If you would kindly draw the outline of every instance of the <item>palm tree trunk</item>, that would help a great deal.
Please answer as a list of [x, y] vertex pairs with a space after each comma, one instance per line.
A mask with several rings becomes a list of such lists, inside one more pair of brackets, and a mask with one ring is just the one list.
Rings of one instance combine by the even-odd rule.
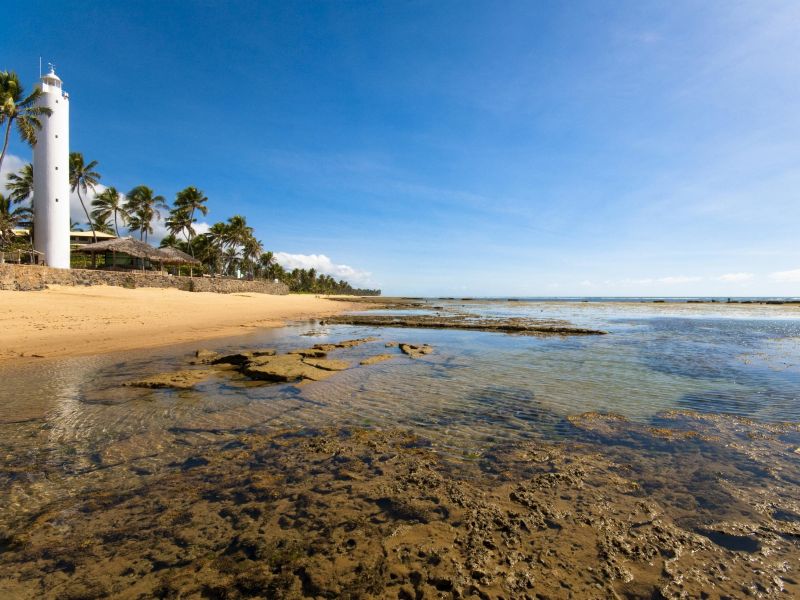
[[8, 121], [4, 139], [4, 143], [2, 151], [0, 154], [0, 169], [2, 169], [2, 165], [7, 149], [9, 141], [10, 132], [13, 119], [12, 117]]
[[117, 238], [119, 238], [119, 234], [117, 220], [117, 212], [115, 209], [114, 214], [114, 222], [115, 230]]
[[[193, 247], [191, 243], [191, 239], [189, 239], [188, 242], [189, 247], [191, 254], [192, 257], [195, 258], [194, 251]], [[191, 228], [193, 221], [194, 223], [194, 216], [195, 210], [193, 207], [190, 216], [190, 226]]]
[[89, 225], [91, 229], [93, 237], [93, 242], [96, 243], [97, 241], [94, 225], [92, 221], [86, 208], [80, 192], [80, 187], [76, 187], [76, 190], [79, 197], [79, 200], [83, 209]]

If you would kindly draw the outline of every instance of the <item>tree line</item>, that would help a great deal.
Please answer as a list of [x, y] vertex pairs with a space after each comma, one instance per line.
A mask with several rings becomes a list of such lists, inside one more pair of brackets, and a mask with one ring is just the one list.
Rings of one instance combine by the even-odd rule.
[[[95, 242], [97, 231], [120, 236], [120, 227], [145, 242], [154, 234], [154, 225], [163, 219], [168, 233], [161, 241], [160, 247], [173, 247], [190, 255], [201, 263], [203, 272], [215, 275], [266, 279], [284, 282], [294, 292], [338, 294], [379, 295], [381, 290], [353, 288], [349, 283], [311, 269], [285, 269], [275, 261], [273, 252], [267, 251], [244, 216], [237, 215], [211, 225], [208, 231], [198, 234], [196, 228], [199, 216], [208, 214], [208, 199], [198, 187], [190, 186], [178, 192], [170, 205], [165, 198], [146, 185], [138, 185], [123, 195], [114, 187], [107, 187], [95, 194], [101, 178], [96, 160], [86, 161], [80, 152], [72, 152], [69, 156], [69, 181], [71, 192], [76, 193]], [[15, 73], [0, 71], [0, 127], [5, 124], [4, 143], [0, 159], [0, 168], [5, 156], [12, 124], [16, 124], [21, 139], [31, 147], [35, 146], [42, 118], [51, 112], [35, 104], [41, 92], [38, 88], [26, 96]], [[7, 177], [6, 189], [9, 196], [0, 194], [0, 248], [8, 249], [21, 242], [13, 232], [15, 228], [33, 229], [33, 166], [29, 163]], [[94, 196], [87, 208], [90, 193]], [[31, 244], [32, 234], [25, 243]]]

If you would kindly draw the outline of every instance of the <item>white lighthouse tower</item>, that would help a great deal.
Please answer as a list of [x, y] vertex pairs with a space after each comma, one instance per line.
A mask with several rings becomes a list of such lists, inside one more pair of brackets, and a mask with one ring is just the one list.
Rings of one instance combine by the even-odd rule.
[[51, 66], [50, 72], [43, 76], [39, 85], [42, 91], [37, 105], [48, 107], [53, 113], [49, 116], [43, 115], [41, 119], [42, 127], [37, 136], [37, 142], [34, 148], [34, 248], [43, 253], [46, 264], [51, 267], [68, 269], [70, 264], [69, 139], [69, 95], [62, 90], [62, 82]]

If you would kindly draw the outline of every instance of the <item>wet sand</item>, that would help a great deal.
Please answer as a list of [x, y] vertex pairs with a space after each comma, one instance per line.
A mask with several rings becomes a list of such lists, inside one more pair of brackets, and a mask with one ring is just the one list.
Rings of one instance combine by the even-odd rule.
[[225, 337], [245, 333], [252, 328], [281, 326], [287, 321], [329, 316], [349, 309], [354, 305], [346, 301], [332, 301], [318, 296], [294, 294], [279, 296], [252, 293], [222, 294], [185, 292], [173, 289], [127, 289], [118, 287], [96, 286], [86, 288], [51, 286], [48, 290], [30, 292], [0, 291], [0, 361], [21, 357], [54, 357], [87, 355], [139, 348], [150, 348], [197, 340]]

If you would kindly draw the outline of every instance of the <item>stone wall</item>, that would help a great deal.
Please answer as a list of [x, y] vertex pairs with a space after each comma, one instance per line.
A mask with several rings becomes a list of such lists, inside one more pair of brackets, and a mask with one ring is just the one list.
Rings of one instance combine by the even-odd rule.
[[226, 293], [252, 292], [281, 295], [289, 293], [288, 287], [282, 283], [217, 278], [174, 276], [145, 272], [130, 272], [76, 269], [64, 270], [40, 266], [9, 264], [0, 264], [0, 290], [12, 290], [25, 291], [45, 289], [49, 284], [71, 286], [109, 285], [131, 288], [147, 287], [164, 288], [176, 288], [184, 291]]

